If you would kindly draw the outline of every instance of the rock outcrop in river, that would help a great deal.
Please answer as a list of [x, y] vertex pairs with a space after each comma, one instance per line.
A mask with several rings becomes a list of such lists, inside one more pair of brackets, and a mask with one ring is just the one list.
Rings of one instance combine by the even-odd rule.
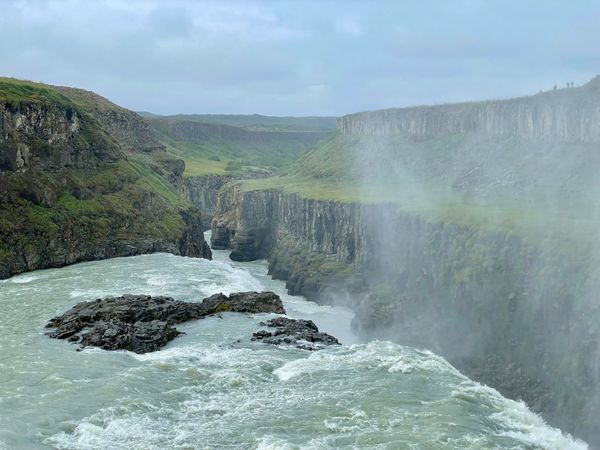
[[277, 330], [273, 331], [262, 330], [253, 334], [252, 340], [259, 341], [274, 345], [280, 345], [289, 344], [294, 345], [298, 348], [308, 350], [316, 350], [325, 345], [340, 345], [339, 341], [334, 337], [326, 333], [320, 332], [312, 320], [292, 319], [284, 317], [279, 317], [260, 324]]
[[[47, 334], [52, 338], [59, 339], [67, 339], [84, 347], [93, 346], [108, 350], [127, 350], [137, 353], [145, 353], [158, 350], [182, 333], [173, 326], [179, 323], [200, 319], [212, 315], [226, 312], [286, 314], [280, 297], [272, 292], [240, 292], [227, 296], [221, 293], [213, 295], [198, 303], [178, 301], [170, 297], [141, 295], [126, 295], [79, 303], [65, 313], [50, 320], [46, 328], [56, 328]], [[336, 338], [325, 333], [321, 333], [313, 322], [280, 317], [261, 325], [278, 328], [274, 333], [263, 331], [255, 333], [253, 339], [276, 345], [291, 344], [303, 349], [315, 350], [325, 345], [339, 344]]]
[[198, 303], [185, 302], [162, 296], [127, 295], [79, 303], [63, 314], [50, 320], [47, 327], [57, 329], [48, 335], [57, 339], [67, 339], [72, 342], [79, 343], [82, 347], [93, 346], [108, 350], [124, 349], [139, 353], [144, 353], [157, 350], [182, 333], [173, 328], [176, 324], [198, 319], [221, 312], [268, 313], [285, 314], [280, 297], [271, 292], [244, 292], [229, 295], [216, 294]]

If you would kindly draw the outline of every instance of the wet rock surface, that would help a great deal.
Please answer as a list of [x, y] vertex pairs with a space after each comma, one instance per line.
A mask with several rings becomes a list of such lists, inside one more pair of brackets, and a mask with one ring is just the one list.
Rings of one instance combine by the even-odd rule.
[[340, 345], [339, 341], [334, 337], [326, 333], [320, 332], [315, 324], [311, 320], [297, 319], [292, 319], [285, 317], [278, 317], [262, 323], [260, 325], [277, 329], [273, 331], [262, 330], [253, 334], [252, 340], [266, 343], [274, 345], [293, 345], [300, 349], [311, 350], [317, 350], [329, 345]]
[[56, 329], [48, 333], [49, 337], [59, 339], [67, 339], [72, 342], [79, 343], [82, 347], [93, 346], [108, 350], [117, 350], [122, 349], [140, 353], [156, 351], [181, 334], [173, 325], [223, 312], [260, 313], [285, 313], [281, 299], [272, 292], [242, 292], [229, 295], [217, 294], [204, 299], [201, 303], [182, 302], [166, 296], [127, 295], [79, 303], [65, 313], [50, 320], [46, 327]]
[[223, 294], [216, 294], [204, 299], [201, 305], [212, 314], [219, 312], [262, 313], [285, 314], [285, 310], [279, 296], [274, 293], [269, 291], [263, 292], [252, 292], [232, 293], [228, 297]]

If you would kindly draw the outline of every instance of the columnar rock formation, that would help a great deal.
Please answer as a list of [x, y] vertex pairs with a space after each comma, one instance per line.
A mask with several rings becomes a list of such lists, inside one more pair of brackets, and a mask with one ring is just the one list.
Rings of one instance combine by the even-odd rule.
[[198, 208], [202, 211], [205, 223], [204, 228], [209, 229], [213, 214], [216, 212], [217, 202], [217, 195], [220, 189], [233, 178], [228, 175], [221, 175], [209, 174], [204, 176], [190, 177], [183, 178], [183, 182], [180, 187], [180, 192], [190, 203]]
[[338, 130], [345, 134], [355, 134], [371, 136], [395, 134], [402, 134], [415, 137], [423, 137], [444, 134], [467, 133], [482, 133], [492, 135], [517, 135], [536, 139], [543, 138], [555, 138], [569, 141], [600, 142], [600, 76], [580, 88], [571, 88], [541, 93], [535, 96], [505, 100], [431, 106], [423, 106], [358, 113], [345, 116], [338, 119]]
[[600, 399], [586, 396], [600, 381], [594, 371], [594, 343], [600, 338], [594, 319], [595, 300], [590, 293], [600, 291], [598, 279], [589, 268], [595, 267], [593, 247], [575, 246], [570, 249], [548, 247], [512, 233], [434, 221], [382, 205], [369, 205], [311, 200], [276, 190], [246, 192], [234, 186], [219, 195], [219, 210], [213, 222], [212, 247], [232, 248], [232, 259], [268, 258], [270, 274], [286, 280], [290, 293], [305, 295], [316, 301], [345, 302], [358, 312], [354, 324], [357, 330], [372, 337], [390, 338], [406, 344], [430, 348], [446, 357], [465, 373], [500, 390], [506, 396], [523, 399], [552, 423], [587, 439], [598, 439], [600, 430], [594, 418], [600, 410]]

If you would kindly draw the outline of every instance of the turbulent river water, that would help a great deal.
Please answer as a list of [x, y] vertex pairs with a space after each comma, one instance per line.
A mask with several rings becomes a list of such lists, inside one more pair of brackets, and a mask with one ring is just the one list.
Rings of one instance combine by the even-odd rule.
[[[218, 250], [213, 261], [158, 254], [85, 263], [63, 268], [31, 272], [0, 282], [0, 449], [345, 449], [481, 449], [502, 448], [525, 449], [582, 449], [588, 446], [548, 426], [523, 404], [503, 398], [496, 391], [469, 380], [436, 354], [387, 342], [359, 343], [351, 331], [352, 312], [343, 308], [316, 305], [300, 297], [286, 295], [283, 283], [269, 279], [264, 262], [234, 263]], [[78, 353], [74, 345], [44, 336], [46, 320], [85, 300], [126, 293], [162, 294], [189, 301], [198, 301], [212, 293], [270, 289], [282, 297], [289, 316], [312, 319], [321, 329], [339, 338], [345, 345], [314, 352], [251, 342], [249, 338], [268, 315], [252, 316], [231, 313], [177, 326], [187, 334], [174, 340], [164, 350], [144, 355], [88, 349]]]

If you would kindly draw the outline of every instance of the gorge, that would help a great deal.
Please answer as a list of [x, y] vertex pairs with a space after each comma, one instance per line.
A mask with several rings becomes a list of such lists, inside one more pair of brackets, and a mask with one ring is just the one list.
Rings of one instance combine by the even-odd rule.
[[600, 442], [597, 414], [600, 410], [598, 355], [599, 330], [594, 321], [598, 310], [598, 241], [596, 237], [598, 183], [594, 174], [598, 165], [600, 82], [598, 77], [586, 85], [513, 100], [380, 111], [350, 115], [338, 119], [338, 131], [331, 141], [306, 154], [287, 175], [257, 182], [243, 181], [231, 184], [219, 193], [217, 213], [212, 226], [212, 247], [217, 249], [232, 248], [231, 258], [239, 261], [268, 258], [271, 275], [287, 281], [288, 291], [320, 302], [349, 305], [358, 312], [353, 325], [364, 336], [390, 339], [420, 348], [429, 348], [449, 359], [459, 369], [512, 398], [521, 398], [552, 423], [593, 443]]
[[[347, 382], [355, 386], [340, 399], [351, 406], [351, 393], [364, 388], [361, 383], [384, 383], [384, 391], [369, 393], [399, 399], [392, 419], [377, 417], [373, 441], [355, 431], [365, 424], [360, 413], [313, 437], [331, 448], [347, 445], [369, 448], [379, 438], [390, 445], [420, 442], [431, 432], [439, 442], [454, 442], [459, 449], [480, 445], [521, 448], [582, 448], [586, 445], [550, 428], [522, 404], [502, 398], [521, 400], [550, 424], [594, 446], [600, 444], [600, 393], [598, 304], [600, 255], [597, 236], [600, 153], [600, 77], [586, 85], [507, 100], [374, 111], [339, 117], [334, 131], [331, 118], [270, 118], [262, 116], [155, 116], [144, 118], [88, 91], [0, 78], [0, 280], [0, 296], [44, 304], [43, 289], [52, 289], [44, 321], [80, 300], [131, 293], [198, 301], [195, 293], [276, 288], [283, 301], [317, 313], [290, 314], [340, 338], [341, 343], [363, 343], [324, 350], [322, 356], [304, 358], [293, 352], [308, 350], [303, 341], [278, 360], [281, 343], [271, 326], [259, 331], [256, 319], [224, 317], [221, 332], [216, 318], [206, 319], [233, 359], [243, 353], [260, 371], [235, 365], [245, 379], [237, 386], [227, 361], [212, 362], [210, 354], [222, 352], [223, 345], [193, 331], [193, 345], [175, 340], [157, 353], [171, 362], [151, 366], [151, 386], [172, 363], [190, 375], [198, 358], [229, 380], [218, 396], [234, 392], [255, 405], [251, 387], [259, 378], [261, 395], [280, 390], [288, 380], [319, 372], [323, 361], [335, 361], [324, 377], [331, 383]], [[131, 437], [123, 428], [113, 437], [101, 423], [117, 424], [112, 412], [101, 408], [100, 418], [90, 409], [65, 431], [44, 428], [41, 447], [85, 448], [85, 442], [126, 448]], [[170, 427], [197, 439], [188, 420], [197, 413], [181, 410], [177, 394], [166, 401], [178, 410], [148, 415], [153, 423], [181, 415]], [[457, 416], [435, 408], [424, 412], [438, 418], [430, 422], [409, 404], [422, 401], [449, 404], [461, 411]], [[175, 381], [205, 401], [214, 394], [196, 391], [195, 377], [212, 377], [204, 373]], [[17, 275], [23, 272], [146, 253], [159, 254], [104, 261], [47, 272]], [[490, 426], [482, 430], [469, 422], [469, 401]], [[143, 423], [143, 408], [127, 404], [127, 421]], [[431, 398], [419, 389], [419, 383], [448, 383]], [[244, 447], [232, 434], [221, 440], [212, 428], [213, 444]], [[468, 423], [474, 434], [452, 431], [452, 420]], [[276, 447], [283, 442], [299, 443], [302, 436], [282, 437], [274, 430]], [[508, 424], [498, 418], [515, 413], [527, 418]], [[346, 366], [358, 376], [351, 382], [337, 372]], [[394, 389], [401, 385], [417, 398], [405, 398]], [[413, 421], [423, 424], [423, 433], [410, 434]], [[377, 406], [362, 398], [369, 415], [376, 414]], [[94, 349], [81, 352], [94, 368]], [[396, 419], [403, 432], [384, 432]], [[128, 376], [150, 360], [136, 359]], [[344, 318], [344, 330], [333, 328], [337, 315]], [[364, 367], [384, 367], [386, 374], [373, 374]], [[158, 435], [149, 448], [167, 445]], [[212, 252], [202, 233], [210, 228]], [[70, 280], [64, 289], [59, 285], [63, 272]], [[397, 372], [407, 376], [406, 382], [388, 375]], [[311, 404], [296, 405], [307, 416]], [[77, 293], [78, 280], [86, 285], [84, 294]], [[272, 317], [265, 325], [287, 324]], [[268, 408], [281, 414], [280, 405], [269, 403]], [[103, 271], [118, 281], [116, 290]], [[117, 353], [110, 364], [124, 364]], [[275, 344], [270, 351], [255, 346]]]

